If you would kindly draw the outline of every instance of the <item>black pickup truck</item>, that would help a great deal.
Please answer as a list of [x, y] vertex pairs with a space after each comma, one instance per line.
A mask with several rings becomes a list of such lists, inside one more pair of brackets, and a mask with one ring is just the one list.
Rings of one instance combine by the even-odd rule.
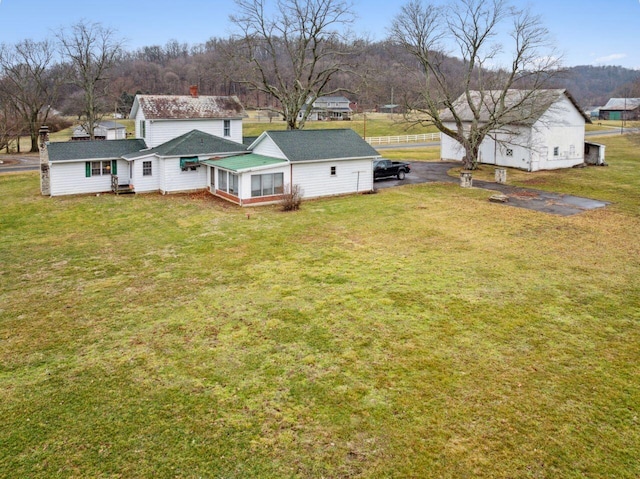
[[403, 180], [406, 174], [410, 173], [410, 163], [393, 161], [386, 159], [374, 160], [373, 168], [374, 172], [374, 179], [396, 176], [399, 180]]

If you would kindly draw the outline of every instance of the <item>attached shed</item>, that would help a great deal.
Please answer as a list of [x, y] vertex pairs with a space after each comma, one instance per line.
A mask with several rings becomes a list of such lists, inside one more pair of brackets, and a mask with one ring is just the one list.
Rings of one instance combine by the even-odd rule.
[[[490, 132], [481, 143], [478, 160], [480, 163], [511, 167], [532, 171], [566, 168], [584, 163], [584, 151], [585, 123], [591, 123], [590, 119], [583, 113], [573, 98], [565, 89], [542, 90], [532, 95], [529, 90], [509, 90], [504, 100], [507, 105], [516, 105], [511, 118], [503, 125]], [[480, 114], [479, 120], [475, 118], [464, 94], [456, 100], [455, 105], [461, 121], [461, 128], [468, 129], [472, 121], [485, 122], [495, 110], [500, 100], [500, 91], [490, 91], [484, 92], [472, 91], [471, 96]], [[465, 152], [461, 144], [443, 133], [441, 141], [441, 157], [446, 160], [460, 161], [464, 158]], [[443, 117], [446, 126], [453, 130], [457, 129], [453, 116], [447, 112]]]

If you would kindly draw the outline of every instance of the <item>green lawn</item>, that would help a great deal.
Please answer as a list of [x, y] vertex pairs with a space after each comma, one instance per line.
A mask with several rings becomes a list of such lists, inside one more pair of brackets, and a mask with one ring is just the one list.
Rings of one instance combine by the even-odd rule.
[[40, 197], [36, 173], [0, 175], [0, 477], [172, 477], [431, 478], [638, 478], [640, 472], [640, 185], [638, 147], [626, 138], [605, 139], [609, 166], [540, 173], [509, 172], [512, 181], [615, 202], [611, 206], [571, 217], [559, 217], [488, 202], [491, 192], [445, 184], [411, 185], [364, 195], [305, 202], [298, 213], [283, 213], [274, 207], [241, 209], [204, 195]]

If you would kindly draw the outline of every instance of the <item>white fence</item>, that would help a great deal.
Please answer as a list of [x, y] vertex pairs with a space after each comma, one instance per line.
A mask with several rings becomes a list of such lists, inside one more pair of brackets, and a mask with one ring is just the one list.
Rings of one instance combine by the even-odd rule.
[[432, 133], [428, 134], [404, 135], [397, 136], [371, 137], [365, 139], [369, 144], [374, 145], [394, 144], [426, 142], [433, 141], [440, 141], [440, 133]]

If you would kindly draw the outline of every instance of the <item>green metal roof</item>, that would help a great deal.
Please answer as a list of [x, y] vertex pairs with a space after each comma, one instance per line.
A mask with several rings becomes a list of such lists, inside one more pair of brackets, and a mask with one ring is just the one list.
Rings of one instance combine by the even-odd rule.
[[140, 139], [124, 139], [122, 140], [106, 140], [82, 141], [52, 142], [48, 144], [48, 148], [49, 160], [53, 162], [60, 161], [86, 160], [97, 159], [115, 159], [131, 153], [139, 151], [147, 147], [144, 140]]
[[301, 130], [269, 131], [265, 132], [274, 142], [291, 162], [302, 162], [306, 161], [379, 157], [379, 153], [364, 140], [353, 129], [324, 129], [320, 130]]
[[210, 166], [214, 166], [233, 171], [240, 171], [254, 169], [261, 167], [265, 167], [280, 164], [286, 164], [287, 160], [280, 159], [256, 154], [247, 154], [228, 157], [226, 158], [205, 160], [201, 162]]
[[187, 156], [210, 155], [218, 153], [238, 153], [248, 149], [245, 145], [225, 139], [197, 130], [193, 130], [189, 132], [148, 150], [142, 151], [138, 154], [130, 155], [126, 157], [129, 159], [154, 154], [158, 156]]

